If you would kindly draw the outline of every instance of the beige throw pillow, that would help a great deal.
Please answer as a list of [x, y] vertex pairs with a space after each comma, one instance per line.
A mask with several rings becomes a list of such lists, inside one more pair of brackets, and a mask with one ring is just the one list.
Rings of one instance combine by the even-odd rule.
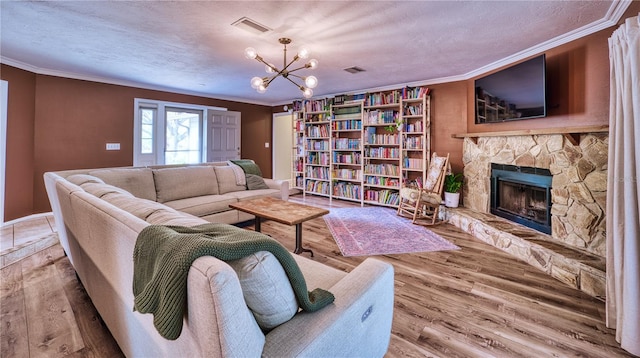
[[292, 287], [284, 270], [275, 256], [269, 252], [261, 251], [241, 259], [227, 262], [235, 270], [239, 278], [246, 304], [252, 312], [259, 326], [266, 332], [291, 319], [298, 312], [298, 304]]

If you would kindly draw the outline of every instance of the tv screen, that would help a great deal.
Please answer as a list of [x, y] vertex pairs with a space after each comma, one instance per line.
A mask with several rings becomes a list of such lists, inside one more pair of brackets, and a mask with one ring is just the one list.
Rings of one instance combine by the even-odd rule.
[[475, 117], [475, 123], [494, 123], [515, 120], [546, 117], [545, 74], [545, 54], [475, 80], [476, 106]]

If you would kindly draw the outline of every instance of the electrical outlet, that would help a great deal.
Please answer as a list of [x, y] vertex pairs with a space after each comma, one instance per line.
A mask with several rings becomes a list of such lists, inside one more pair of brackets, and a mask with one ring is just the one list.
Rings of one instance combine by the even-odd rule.
[[106, 143], [106, 150], [120, 150], [120, 143]]
[[265, 148], [269, 148], [270, 144], [269, 142], [265, 142]]

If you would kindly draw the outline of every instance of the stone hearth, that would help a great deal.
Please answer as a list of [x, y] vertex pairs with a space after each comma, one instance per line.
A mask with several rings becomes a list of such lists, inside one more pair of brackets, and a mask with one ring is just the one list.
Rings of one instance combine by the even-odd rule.
[[[463, 156], [465, 183], [463, 191], [463, 209], [447, 211], [446, 215], [450, 222], [482, 240], [502, 249], [548, 273], [559, 280], [598, 298], [604, 298], [605, 292], [606, 185], [607, 179], [608, 133], [582, 134], [578, 145], [574, 145], [561, 134], [527, 135], [465, 138]], [[551, 235], [544, 234], [490, 214], [490, 187], [491, 163], [549, 169], [553, 177], [552, 182]]]
[[453, 225], [481, 240], [511, 254], [570, 286], [597, 298], [604, 300], [606, 291], [605, 280], [605, 259], [596, 255], [591, 254], [583, 250], [579, 250], [553, 240], [548, 235], [491, 214], [483, 213], [465, 208], [444, 208], [444, 217]]

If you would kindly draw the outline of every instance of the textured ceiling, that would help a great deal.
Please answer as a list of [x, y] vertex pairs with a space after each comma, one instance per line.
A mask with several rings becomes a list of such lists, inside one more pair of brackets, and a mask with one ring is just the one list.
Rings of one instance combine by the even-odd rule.
[[[272, 105], [285, 103], [300, 96], [300, 92], [283, 78], [276, 79], [265, 94], [259, 94], [249, 86], [250, 78], [264, 75], [264, 66], [243, 56], [245, 47], [254, 47], [267, 61], [282, 65], [282, 49], [277, 38], [288, 37], [294, 41], [289, 47], [291, 55], [304, 45], [321, 64], [317, 70], [299, 72], [317, 76], [320, 84], [314, 91], [319, 96], [409, 84], [427, 84], [464, 79], [541, 52], [550, 48], [615, 24], [629, 5], [628, 1], [302, 1], [291, 2], [271, 1], [117, 1], [80, 1], [30, 2], [1, 0], [0, 5], [0, 56], [3, 63], [40, 73]], [[270, 32], [258, 35], [230, 25], [245, 16], [271, 28]], [[352, 75], [342, 70], [354, 65], [367, 71]]]

